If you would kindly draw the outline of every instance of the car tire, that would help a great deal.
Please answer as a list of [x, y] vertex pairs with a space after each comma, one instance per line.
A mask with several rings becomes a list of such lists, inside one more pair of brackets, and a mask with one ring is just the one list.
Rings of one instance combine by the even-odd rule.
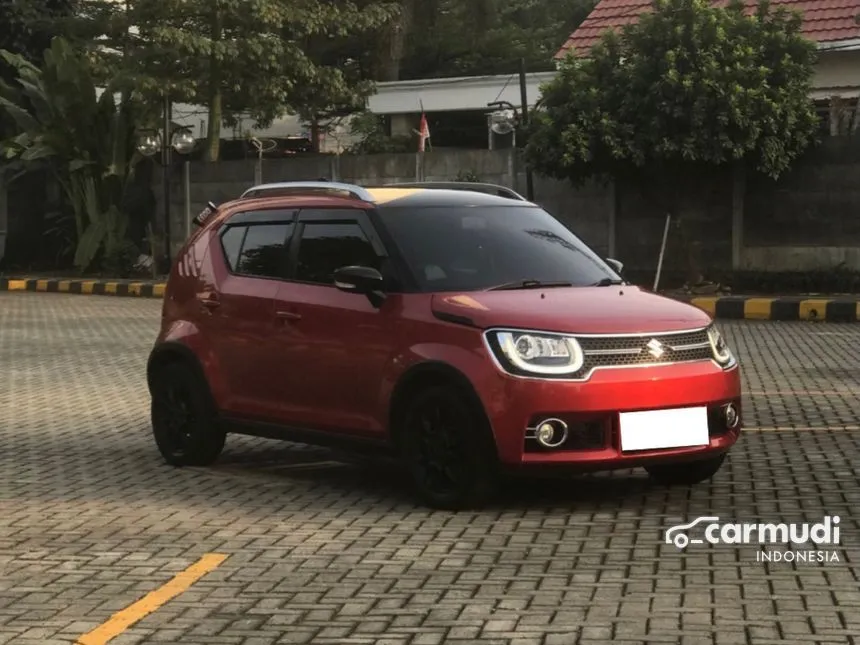
[[648, 474], [658, 483], [671, 486], [677, 485], [686, 486], [698, 484], [712, 478], [720, 469], [727, 456], [723, 454], [717, 457], [689, 462], [670, 464], [664, 464], [646, 467]]
[[491, 431], [484, 416], [458, 387], [443, 385], [421, 390], [408, 401], [403, 415], [400, 431], [402, 455], [419, 496], [429, 507], [453, 511], [481, 507], [490, 500], [498, 488], [499, 478], [498, 460]]
[[168, 464], [176, 466], [206, 466], [212, 464], [220, 455], [226, 442], [226, 432], [216, 424], [215, 409], [207, 385], [191, 366], [182, 361], [173, 361], [156, 370], [152, 380], [151, 417], [153, 435], [159, 451]]

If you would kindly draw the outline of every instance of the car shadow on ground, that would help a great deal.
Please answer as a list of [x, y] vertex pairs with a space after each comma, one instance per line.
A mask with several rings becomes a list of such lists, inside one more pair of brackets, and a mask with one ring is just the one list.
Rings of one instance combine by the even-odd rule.
[[[84, 454], [75, 437], [68, 435], [50, 440], [50, 456], [30, 451], [16, 453], [26, 477], [7, 479], [7, 493], [20, 496], [21, 503], [40, 502], [152, 503], [182, 507], [192, 501], [197, 508], [211, 497], [213, 510], [226, 511], [307, 508], [312, 499], [318, 501], [322, 510], [330, 501], [372, 514], [423, 509], [404, 467], [390, 459], [357, 455], [313, 446], [232, 436], [222, 456], [212, 466], [178, 468], [165, 464], [153, 444], [136, 441], [130, 445], [117, 442], [90, 445]], [[724, 492], [732, 487], [731, 465], [729, 461], [714, 480], [691, 488], [681, 487], [669, 489], [650, 480], [643, 470], [623, 470], [580, 475], [530, 476], [505, 477], [498, 495], [482, 511], [512, 513], [534, 510], [575, 512], [630, 511], [652, 506], [662, 513], [685, 512], [690, 506], [717, 505], [730, 512], [733, 496]], [[82, 455], [70, 460], [67, 455]]]
[[[250, 477], [260, 481], [264, 478], [268, 486], [288, 486], [300, 482], [317, 488], [323, 486], [336, 491], [347, 491], [367, 497], [411, 504], [417, 504], [409, 474], [403, 466], [390, 458], [367, 456], [298, 444], [274, 445], [225, 454], [209, 471], [214, 477], [219, 472]], [[581, 474], [555, 474], [551, 476], [521, 475], [503, 476], [498, 494], [485, 510], [509, 511], [546, 507], [573, 506], [582, 511], [603, 509], [609, 504], [619, 505], [626, 501], [637, 505], [643, 501], [643, 497], [654, 494], [664, 497], [667, 488], [652, 481], [642, 469], [622, 470]], [[688, 493], [682, 488], [676, 489], [682, 498]]]

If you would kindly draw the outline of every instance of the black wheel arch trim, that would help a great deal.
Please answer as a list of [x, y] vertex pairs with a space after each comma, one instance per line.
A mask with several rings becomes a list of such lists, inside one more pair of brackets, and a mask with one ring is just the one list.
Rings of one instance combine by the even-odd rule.
[[146, 370], [147, 386], [151, 393], [152, 389], [152, 381], [155, 366], [164, 356], [169, 355], [177, 356], [192, 368], [205, 385], [209, 392], [209, 384], [200, 361], [196, 354], [186, 345], [177, 341], [164, 341], [155, 346], [150, 353], [147, 362]]
[[[395, 414], [402, 409], [400, 398], [415, 381], [426, 375], [436, 375], [450, 379], [463, 389], [477, 407], [486, 423], [488, 431], [493, 435], [491, 424], [482, 400], [471, 380], [459, 369], [447, 362], [428, 358], [409, 367], [399, 378], [392, 391], [389, 406], [389, 437], [394, 442], [398, 442]], [[493, 444], [495, 445], [494, 435]]]

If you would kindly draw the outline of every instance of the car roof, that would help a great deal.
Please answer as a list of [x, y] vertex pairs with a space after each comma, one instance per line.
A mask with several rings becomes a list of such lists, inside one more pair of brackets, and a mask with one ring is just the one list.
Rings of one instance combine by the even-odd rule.
[[534, 206], [528, 202], [482, 192], [455, 189], [431, 188], [406, 188], [383, 187], [367, 189], [374, 198], [374, 205], [379, 209], [406, 207], [498, 206], [502, 207], [521, 206]]

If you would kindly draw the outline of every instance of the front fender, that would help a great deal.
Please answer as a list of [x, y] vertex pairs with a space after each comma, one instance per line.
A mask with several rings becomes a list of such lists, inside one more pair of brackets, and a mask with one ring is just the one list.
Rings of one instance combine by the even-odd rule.
[[430, 370], [443, 371], [469, 385], [484, 409], [489, 420], [504, 407], [504, 377], [495, 367], [487, 353], [479, 335], [470, 330], [471, 342], [454, 344], [439, 342], [427, 342], [415, 344], [403, 350], [395, 356], [383, 380], [380, 395], [380, 408], [386, 416], [386, 426], [397, 387], [419, 371]]

